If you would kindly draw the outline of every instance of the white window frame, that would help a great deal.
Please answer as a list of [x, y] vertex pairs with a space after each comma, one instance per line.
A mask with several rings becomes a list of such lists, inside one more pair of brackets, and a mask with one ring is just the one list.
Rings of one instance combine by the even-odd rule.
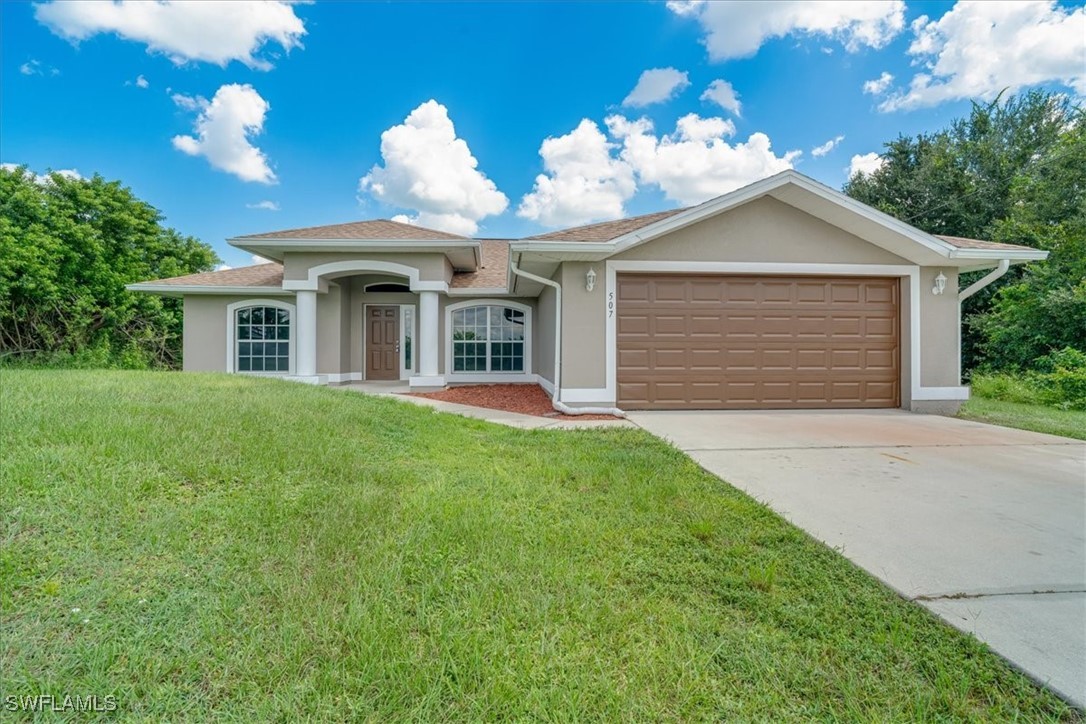
[[[234, 374], [241, 374], [257, 376], [287, 376], [295, 374], [296, 358], [296, 335], [297, 314], [295, 305], [285, 301], [276, 299], [256, 298], [231, 303], [227, 305], [227, 333], [226, 356], [226, 372]], [[271, 307], [288, 311], [289, 315], [288, 363], [288, 371], [276, 371], [272, 372], [258, 371], [237, 371], [237, 352], [236, 311], [248, 307]]]
[[[477, 298], [449, 304], [445, 308], [445, 376], [448, 381], [455, 382], [534, 382], [536, 378], [532, 371], [532, 341], [534, 334], [532, 307], [522, 303], [499, 298]], [[453, 368], [453, 313], [459, 310], [479, 306], [492, 306], [509, 308], [522, 312], [524, 316], [524, 369], [520, 371], [455, 372]], [[488, 342], [488, 363], [490, 351]]]

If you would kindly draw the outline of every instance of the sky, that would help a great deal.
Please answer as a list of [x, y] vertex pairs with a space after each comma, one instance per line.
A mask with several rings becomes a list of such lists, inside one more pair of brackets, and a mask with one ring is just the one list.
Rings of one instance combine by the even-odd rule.
[[166, 224], [211, 244], [228, 267], [252, 264], [251, 256], [225, 243], [233, 235], [387, 217], [475, 237], [514, 238], [585, 223], [695, 204], [790, 167], [838, 189], [854, 173], [877, 169], [884, 142], [937, 129], [969, 111], [970, 102], [1037, 87], [1086, 98], [1086, 11], [1082, 4], [1043, 0], [1016, 2], [610, 2], [584, 3], [112, 2], [0, 3], [0, 163], [119, 180], [162, 212]]

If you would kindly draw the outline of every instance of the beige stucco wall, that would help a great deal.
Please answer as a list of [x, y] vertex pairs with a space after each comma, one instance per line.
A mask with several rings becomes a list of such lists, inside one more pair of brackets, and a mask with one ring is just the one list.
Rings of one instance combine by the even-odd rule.
[[[562, 388], [603, 388], [606, 384], [605, 354], [606, 344], [606, 287], [603, 263], [565, 262], [560, 269], [562, 292]], [[586, 290], [585, 277], [589, 267], [596, 268], [597, 282], [592, 293]]]
[[225, 372], [227, 368], [227, 306], [236, 302], [258, 300], [272, 300], [294, 304], [293, 296], [262, 297], [258, 296], [202, 295], [187, 295], [183, 301], [183, 371]]
[[284, 280], [300, 280], [308, 278], [308, 271], [311, 267], [338, 261], [355, 261], [363, 258], [367, 260], [389, 262], [418, 269], [420, 280], [450, 282], [453, 270], [444, 254], [438, 253], [368, 253], [360, 255], [359, 253], [315, 253], [289, 252], [284, 255]]
[[905, 260], [840, 229], [773, 198], [765, 197], [629, 250], [613, 258], [621, 260], [715, 261], [738, 262], [909, 264]]
[[[956, 269], [923, 267], [920, 272], [921, 350], [921, 368], [920, 381], [922, 387], [947, 387], [960, 385], [959, 325], [957, 296], [958, 288], [958, 274]], [[945, 292], [940, 295], [931, 294], [935, 278], [941, 271], [947, 278]]]
[[556, 310], [556, 299], [557, 295], [554, 289], [548, 286], [544, 288], [536, 302], [536, 312], [533, 319], [534, 327], [533, 355], [535, 359], [533, 368], [540, 376], [553, 383], [554, 379], [554, 361]]

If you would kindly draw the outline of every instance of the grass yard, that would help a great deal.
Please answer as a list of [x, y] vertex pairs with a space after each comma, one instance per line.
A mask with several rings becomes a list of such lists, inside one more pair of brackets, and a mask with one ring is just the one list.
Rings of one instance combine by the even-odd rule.
[[1075, 720], [1075, 713], [1010, 669], [978, 642], [951, 629], [658, 440], [638, 430], [523, 431], [437, 413], [402, 402], [266, 379], [161, 373], [0, 371], [3, 496], [1, 694], [116, 695], [120, 716], [152, 719], [601, 720], [861, 719], [866, 720], [994, 719]]
[[966, 419], [1073, 438], [1086, 440], [1086, 411], [1064, 410], [1045, 405], [1020, 403], [977, 397], [973, 397], [963, 405], [958, 416]]

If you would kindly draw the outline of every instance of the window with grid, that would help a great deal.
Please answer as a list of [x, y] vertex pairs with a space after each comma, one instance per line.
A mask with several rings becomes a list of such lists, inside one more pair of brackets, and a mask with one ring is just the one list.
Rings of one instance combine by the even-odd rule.
[[454, 311], [452, 315], [453, 372], [524, 372], [525, 317], [523, 311], [508, 307], [486, 305], [470, 307]]
[[289, 364], [290, 314], [288, 310], [263, 306], [253, 306], [236, 310], [236, 370], [240, 372], [289, 372]]

